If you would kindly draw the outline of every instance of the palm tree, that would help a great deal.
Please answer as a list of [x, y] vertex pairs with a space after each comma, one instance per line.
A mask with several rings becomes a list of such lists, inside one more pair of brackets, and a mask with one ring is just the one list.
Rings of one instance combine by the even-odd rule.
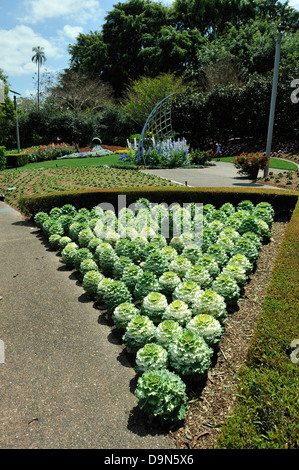
[[40, 68], [42, 64], [42, 63], [46, 61], [46, 57], [43, 49], [45, 48], [38, 46], [32, 48], [32, 51], [35, 52], [34, 56], [32, 57], [32, 61], [36, 63], [38, 66], [38, 91], [37, 95], [38, 101], [38, 109], [39, 107], [39, 102], [40, 94], [39, 90], [40, 80]]

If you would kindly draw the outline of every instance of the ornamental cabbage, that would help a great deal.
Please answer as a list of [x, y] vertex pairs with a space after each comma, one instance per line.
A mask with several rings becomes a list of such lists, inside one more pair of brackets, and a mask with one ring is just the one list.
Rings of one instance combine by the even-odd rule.
[[155, 339], [157, 343], [161, 345], [166, 349], [168, 349], [169, 344], [172, 342], [176, 335], [178, 335], [181, 331], [182, 333], [183, 328], [179, 323], [178, 321], [165, 319], [167, 320], [165, 320], [161, 321], [157, 326]]
[[162, 275], [168, 268], [169, 264], [167, 257], [164, 255], [159, 251], [155, 252], [152, 252], [147, 258], [143, 267], [144, 272], [151, 272], [157, 276], [158, 277]]
[[199, 246], [195, 244], [191, 244], [186, 246], [185, 246], [182, 253], [182, 256], [188, 259], [192, 264], [196, 264], [196, 263], [198, 259], [202, 254], [201, 250]]
[[134, 315], [127, 325], [125, 332], [122, 338], [127, 347], [131, 350], [131, 352], [135, 353], [146, 344], [150, 342], [154, 341], [156, 332], [156, 327], [153, 322], [148, 316], [144, 315]]
[[241, 235], [245, 233], [246, 232], [252, 232], [258, 234], [256, 235], [260, 235], [261, 232], [260, 227], [255, 216], [251, 215], [247, 215], [249, 216], [243, 218], [239, 228], [238, 227], [238, 231]]
[[181, 254], [183, 250], [185, 245], [184, 244], [183, 240], [181, 236], [175, 236], [177, 237], [172, 237], [170, 241], [169, 246], [173, 248], [177, 251], [177, 253]]
[[199, 314], [195, 316], [187, 323], [186, 328], [188, 330], [193, 331], [203, 337], [207, 344], [211, 347], [215, 347], [219, 342], [222, 336], [224, 329], [221, 324], [216, 318], [211, 315], [207, 314]]
[[114, 267], [114, 266], [116, 262], [119, 258], [115, 252], [113, 248], [104, 248], [98, 251], [97, 253], [97, 257], [99, 264], [100, 268], [106, 276], [107, 275], [112, 274]]
[[161, 253], [166, 256], [167, 259], [169, 263], [178, 256], [178, 253], [175, 248], [174, 248], [170, 246], [166, 246], [161, 249]]
[[104, 297], [104, 293], [106, 292], [107, 288], [113, 281], [113, 279], [111, 278], [103, 277], [100, 281], [97, 288], [96, 300], [101, 303], [105, 301], [103, 299]]
[[89, 228], [88, 227], [88, 223], [86, 222], [81, 222], [75, 221], [69, 226], [69, 230], [68, 234], [71, 239], [75, 242], [78, 243], [78, 237], [81, 230]]
[[102, 273], [101, 273], [97, 270], [93, 270], [86, 272], [83, 277], [82, 286], [85, 291], [89, 294], [97, 294], [98, 288], [100, 281], [105, 278], [104, 277]]
[[168, 355], [167, 350], [160, 345], [152, 342], [146, 344], [141, 348], [137, 351], [136, 358], [136, 364], [135, 369], [138, 374], [141, 374], [148, 370], [166, 369], [168, 365]]
[[138, 407], [147, 414], [149, 422], [151, 422], [156, 418], [162, 421], [171, 423], [184, 419], [187, 412], [187, 402], [188, 398], [186, 392], [186, 385], [178, 375], [166, 369], [161, 369], [157, 370], [147, 370], [138, 380], [135, 395], [138, 400]]
[[175, 320], [179, 325], [184, 326], [192, 317], [192, 313], [187, 304], [182, 300], [177, 299], [177, 300], [172, 301], [166, 308], [162, 315], [162, 319], [165, 320]]
[[201, 295], [202, 295], [203, 291], [197, 283], [193, 281], [184, 281], [176, 287], [172, 295], [173, 300], [179, 299], [183, 301], [189, 306], [191, 306], [195, 298]]
[[211, 277], [214, 278], [220, 273], [220, 269], [218, 264], [216, 260], [213, 256], [207, 254], [203, 254], [199, 259], [196, 264], [205, 268], [208, 270]]
[[34, 217], [35, 224], [36, 224], [38, 228], [42, 229], [43, 223], [47, 220], [49, 219], [49, 215], [45, 212], [41, 211], [37, 213], [36, 214]]
[[67, 246], [67, 244], [72, 242], [71, 238], [67, 236], [62, 236], [59, 241], [59, 249], [62, 250]]
[[169, 271], [175, 272], [180, 278], [182, 278], [186, 275], [187, 271], [191, 268], [192, 264], [187, 258], [181, 255], [173, 259], [169, 265]]
[[223, 296], [210, 289], [206, 289], [201, 296], [196, 297], [193, 302], [191, 308], [193, 315], [202, 314], [208, 314], [214, 317], [222, 323], [226, 322], [227, 314], [227, 308], [225, 300]]
[[251, 215], [253, 213], [255, 208], [253, 202], [249, 200], [242, 200], [237, 206], [237, 211], [244, 210], [248, 211]]
[[93, 259], [93, 255], [88, 248], [79, 248], [76, 252], [73, 259], [73, 264], [76, 270], [79, 270], [80, 268], [81, 262], [85, 259]]
[[207, 344], [203, 338], [203, 337], [192, 331], [185, 329], [183, 329], [182, 333], [175, 337], [172, 343], [171, 342], [168, 349], [169, 355], [169, 361], [172, 368], [181, 376], [192, 376], [196, 375], [200, 380], [207, 372], [211, 365], [211, 358], [213, 351]]
[[239, 286], [243, 286], [247, 283], [248, 277], [245, 270], [240, 264], [234, 263], [229, 263], [228, 265], [223, 268], [222, 273], [230, 276], [235, 279]]
[[245, 255], [252, 264], [254, 264], [257, 260], [259, 256], [259, 253], [255, 245], [252, 241], [247, 238], [240, 237], [238, 240], [236, 240], [234, 248], [232, 252], [232, 256], [239, 253]]
[[265, 221], [261, 219], [257, 219], [257, 221], [259, 225], [261, 232], [261, 237], [265, 238], [266, 239], [270, 239], [271, 235], [270, 227], [269, 226]]
[[122, 276], [120, 280], [125, 283], [130, 292], [133, 292], [138, 278], [142, 273], [143, 272], [141, 267], [134, 264], [124, 267], [124, 268]]
[[259, 252], [262, 247], [261, 237], [256, 234], [257, 233], [249, 232], [245, 232], [242, 236], [243, 238], [247, 238], [252, 241], [255, 245]]
[[52, 250], [58, 250], [59, 248], [59, 242], [61, 238], [62, 237], [58, 234], [52, 234], [51, 236], [50, 234], [49, 240], [50, 246]]
[[214, 291], [223, 296], [225, 300], [228, 305], [235, 305], [240, 296], [240, 288], [237, 283], [235, 279], [230, 276], [226, 274], [220, 274], [213, 282], [211, 287]]
[[103, 296], [103, 300], [107, 308], [108, 312], [112, 312], [116, 307], [122, 303], [127, 302], [132, 302], [132, 296], [125, 284], [121, 281], [112, 280], [114, 282], [109, 283], [104, 291]]
[[98, 270], [98, 266], [96, 262], [93, 259], [89, 258], [84, 258], [80, 264], [79, 270], [82, 276], [83, 274], [83, 276], [89, 271], [96, 271]]
[[217, 244], [212, 244], [214, 245], [210, 245], [207, 251], [207, 254], [213, 257], [216, 261], [220, 267], [222, 267], [226, 264], [228, 260], [228, 256], [225, 250], [222, 246]]
[[153, 273], [149, 272], [143, 272], [138, 276], [137, 280], [133, 293], [134, 296], [136, 300], [141, 300], [152, 291], [157, 292], [161, 291], [160, 290], [160, 285], [158, 279]]
[[68, 266], [73, 266], [73, 263], [74, 257], [79, 248], [77, 244], [74, 242], [70, 242], [72, 243], [68, 243], [62, 251], [61, 254], [63, 263], [64, 263]]
[[90, 240], [87, 247], [92, 253], [95, 253], [96, 249], [101, 242], [102, 240], [97, 237], [93, 236]]
[[217, 240], [217, 245], [221, 246], [229, 256], [232, 251], [234, 246], [234, 243], [232, 239], [224, 235], [219, 236]]
[[228, 262], [227, 265], [232, 264], [239, 264], [245, 271], [248, 276], [252, 271], [253, 269], [253, 265], [249, 260], [244, 254], [239, 253], [237, 254], [232, 256]]
[[129, 266], [135, 266], [130, 258], [123, 256], [117, 258], [113, 267], [113, 277], [117, 280], [121, 280], [123, 273], [124, 269]]
[[116, 327], [120, 329], [125, 329], [130, 321], [134, 315], [140, 314], [140, 311], [132, 303], [128, 302], [126, 302], [119, 304], [114, 310], [112, 316], [112, 320], [113, 320]]
[[212, 278], [208, 270], [202, 266], [198, 265], [194, 265], [196, 266], [193, 266], [187, 271], [186, 276], [182, 279], [185, 281], [192, 281], [197, 283], [203, 289], [204, 289], [210, 286], [212, 282]]
[[168, 305], [167, 300], [165, 295], [159, 292], [150, 292], [143, 300], [141, 306], [141, 313], [148, 316], [153, 322], [158, 322], [161, 320]]
[[161, 288], [161, 292], [166, 295], [168, 295], [172, 294], [175, 288], [181, 283], [181, 279], [180, 278], [176, 273], [169, 271], [165, 271], [159, 278], [159, 283]]
[[87, 248], [89, 243], [92, 238], [94, 238], [94, 235], [91, 229], [90, 228], [86, 228], [86, 229], [81, 230], [78, 235], [78, 243], [80, 247], [85, 247]]

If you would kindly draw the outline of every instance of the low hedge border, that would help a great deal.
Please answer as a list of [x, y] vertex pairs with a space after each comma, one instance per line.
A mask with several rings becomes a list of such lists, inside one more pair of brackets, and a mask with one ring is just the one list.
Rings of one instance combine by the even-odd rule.
[[298, 199], [298, 193], [293, 191], [286, 191], [269, 189], [249, 188], [242, 189], [238, 188], [207, 188], [183, 187], [154, 188], [150, 187], [136, 188], [125, 188], [121, 190], [115, 188], [95, 190], [55, 192], [44, 195], [25, 196], [19, 199], [19, 210], [27, 217], [34, 216], [37, 212], [42, 211], [49, 212], [52, 207], [58, 207], [67, 203], [72, 204], [78, 209], [84, 207], [89, 209], [101, 203], [108, 203], [117, 209], [120, 196], [125, 197], [127, 207], [132, 204], [139, 198], [146, 198], [155, 203], [165, 203], [170, 205], [176, 202], [180, 204], [194, 202], [205, 204], [212, 203], [218, 208], [225, 202], [230, 202], [235, 205], [245, 199], [250, 199], [255, 205], [261, 201], [266, 201], [272, 204], [276, 214], [276, 220], [289, 220], [292, 212], [294, 209]]
[[20, 153], [21, 154], [7, 154], [6, 157], [6, 168], [15, 168], [24, 166], [28, 164], [28, 154], [24, 154]]
[[[253, 449], [260, 448], [299, 449], [299, 352], [294, 351], [291, 347], [291, 342], [295, 339], [299, 340], [299, 239], [298, 235], [299, 219], [299, 201], [289, 223], [275, 263], [260, 317], [247, 356], [247, 360], [240, 372], [240, 379], [236, 404], [231, 415], [223, 427], [215, 448], [230, 449]], [[290, 358], [291, 352], [295, 353], [296, 363]]]

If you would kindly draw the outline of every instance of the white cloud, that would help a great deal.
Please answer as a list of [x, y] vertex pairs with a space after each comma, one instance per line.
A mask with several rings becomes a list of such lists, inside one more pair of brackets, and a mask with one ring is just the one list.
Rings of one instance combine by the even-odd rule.
[[71, 38], [69, 39], [75, 40], [78, 35], [83, 32], [83, 28], [79, 26], [72, 26], [67, 24], [67, 25], [64, 26], [62, 31], [58, 33], [62, 33], [66, 38]]
[[25, 0], [24, 5], [27, 15], [18, 19], [22, 22], [35, 24], [42, 21], [49, 19], [65, 17], [74, 20], [78, 23], [85, 23], [99, 16], [102, 12], [98, 0]]
[[58, 48], [51, 42], [35, 32], [30, 27], [23, 25], [19, 25], [12, 29], [8, 30], [0, 29], [0, 60], [1, 68], [4, 70], [5, 74], [17, 76], [17, 75], [30, 74], [36, 70], [36, 65], [32, 61], [33, 52], [31, 48], [39, 46], [44, 48], [46, 58], [59, 58], [61, 55]]

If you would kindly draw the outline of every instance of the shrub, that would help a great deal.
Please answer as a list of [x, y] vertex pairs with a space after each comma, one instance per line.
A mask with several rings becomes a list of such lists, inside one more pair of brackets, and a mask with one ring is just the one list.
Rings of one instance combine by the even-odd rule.
[[156, 418], [165, 422], [176, 422], [183, 419], [187, 412], [187, 401], [186, 386], [178, 375], [165, 369], [158, 370], [150, 370], [143, 373], [141, 377], [139, 377], [135, 394], [138, 400], [138, 407], [147, 414], [149, 422], [151, 422]]
[[1, 171], [5, 170], [7, 161], [6, 162], [5, 148], [4, 146], [0, 146], [0, 171]]

